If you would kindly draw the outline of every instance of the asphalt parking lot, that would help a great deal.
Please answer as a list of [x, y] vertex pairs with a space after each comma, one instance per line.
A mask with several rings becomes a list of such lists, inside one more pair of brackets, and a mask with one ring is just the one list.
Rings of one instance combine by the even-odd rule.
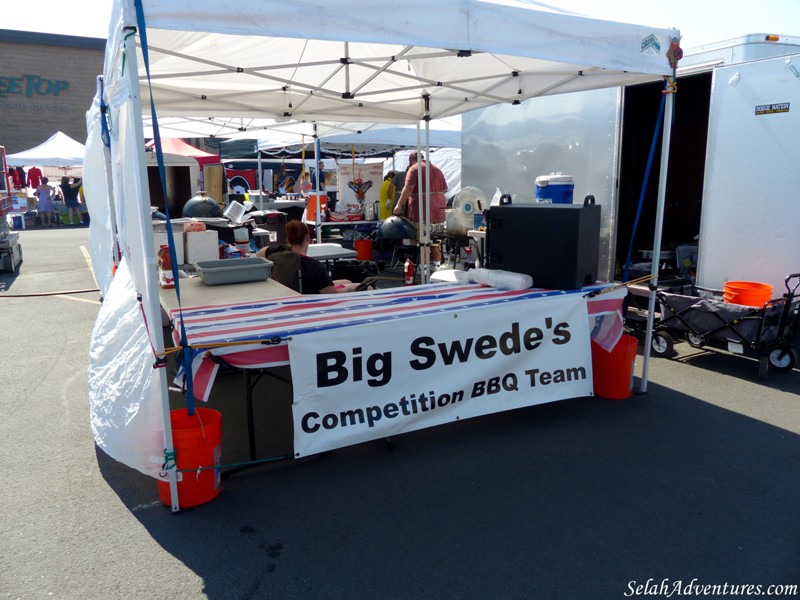
[[[250, 469], [224, 479], [221, 495], [209, 504], [173, 515], [159, 500], [155, 481], [117, 462], [95, 448], [89, 421], [86, 376], [90, 339], [100, 300], [87, 261], [87, 228], [22, 231], [24, 261], [18, 274], [0, 272], [0, 331], [3, 343], [0, 436], [5, 488], [0, 508], [0, 598], [110, 599], [115, 598], [307, 599], [438, 598], [619, 598], [645, 596], [749, 597], [740, 585], [800, 598], [800, 371], [771, 374], [767, 381], [758, 380], [755, 360], [679, 345], [676, 359], [652, 359], [648, 391], [623, 401], [580, 398], [465, 421], [395, 437], [392, 446], [382, 441], [361, 444], [317, 457]], [[255, 391], [259, 455], [291, 450], [290, 391], [287, 384], [264, 378]], [[247, 449], [240, 375], [230, 373], [216, 383], [208, 406], [223, 412], [223, 462], [245, 460]]]

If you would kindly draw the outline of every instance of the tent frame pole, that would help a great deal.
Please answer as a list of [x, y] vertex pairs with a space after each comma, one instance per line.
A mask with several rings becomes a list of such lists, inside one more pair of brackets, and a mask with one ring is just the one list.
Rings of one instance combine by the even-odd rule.
[[317, 207], [315, 211], [315, 230], [317, 243], [321, 243], [322, 239], [322, 234], [320, 222], [321, 203], [320, 176], [320, 170], [319, 165], [321, 153], [321, 147], [317, 129], [317, 124], [313, 123], [314, 149], [316, 169], [315, 168], [316, 178], [316, 199]]
[[[662, 142], [656, 216], [653, 246], [650, 286], [645, 342], [643, 354], [643, 366], [639, 393], [646, 393], [648, 380], [650, 355], [652, 346], [654, 315], [655, 308], [663, 224], [669, 160], [669, 155], [673, 117], [674, 93], [666, 90], [666, 96], [664, 126], [662, 132]], [[670, 78], [669, 82], [674, 84], [674, 78]], [[667, 89], [672, 89], [669, 85]]]
[[[418, 205], [418, 254], [417, 258], [418, 262], [417, 268], [420, 272], [420, 283], [426, 283], [425, 270], [425, 226], [423, 205], [422, 184], [422, 171], [420, 167], [421, 157], [421, 132], [420, 123], [417, 121], [417, 145], [416, 149], [417, 153], [417, 188], [416, 197]], [[407, 201], [412, 202], [411, 197]], [[409, 160], [409, 168], [411, 167]]]
[[257, 162], [257, 167], [258, 171], [257, 176], [258, 193], [259, 203], [259, 210], [262, 211], [264, 210], [263, 203], [263, 182], [262, 159], [262, 155], [257, 143], [256, 142]]
[[[134, 141], [140, 155], [138, 163], [141, 194], [138, 205], [141, 213], [142, 223], [147, 223], [151, 220], [150, 209], [149, 185], [143, 153], [144, 141], [140, 89], [138, 78], [138, 66], [135, 36], [130, 36], [125, 41], [124, 50], [128, 63], [125, 75], [128, 81], [131, 97], [130, 107]], [[159, 379], [162, 402], [163, 435], [165, 455], [175, 456], [171, 425], [171, 420], [166, 369], [156, 369]], [[150, 266], [147, 270], [148, 290], [159, 290], [155, 263], [155, 250], [152, 236], [144, 236], [144, 252]], [[168, 479], [173, 513], [180, 510], [177, 486], [177, 462], [173, 460], [170, 464], [165, 461], [165, 471]], [[149, 314], [154, 317], [153, 323], [160, 323], [160, 301], [157, 293], [148, 295], [147, 304]], [[156, 352], [163, 353], [165, 346], [161, 327], [152, 327], [150, 333], [155, 339]]]
[[431, 272], [432, 247], [430, 214], [431, 210], [431, 176], [430, 139], [429, 118], [426, 110], [425, 129], [425, 152], [426, 162], [425, 177], [426, 181], [425, 192], [426, 201], [424, 222], [425, 224], [425, 257], [423, 273], [424, 277], [423, 283], [429, 283]]

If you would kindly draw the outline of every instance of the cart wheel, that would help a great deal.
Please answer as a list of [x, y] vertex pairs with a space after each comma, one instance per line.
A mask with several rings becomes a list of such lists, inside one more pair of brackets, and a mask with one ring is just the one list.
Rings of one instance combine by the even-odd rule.
[[768, 354], [763, 354], [759, 356], [758, 373], [758, 378], [761, 380], [767, 380], [768, 376], [770, 360]]
[[669, 334], [662, 332], [654, 332], [652, 336], [651, 343], [652, 350], [657, 356], [664, 357], [672, 355], [674, 348], [674, 342]]
[[1, 270], [9, 272], [15, 272], [16, 270], [14, 262], [13, 252], [2, 256], [2, 268]]
[[789, 348], [778, 348], [769, 352], [768, 357], [769, 365], [777, 371], [782, 372], [791, 370], [796, 366], [798, 357], [796, 350]]
[[685, 338], [687, 342], [691, 347], [696, 348], [702, 348], [706, 344], [705, 336], [691, 332], [687, 332]]

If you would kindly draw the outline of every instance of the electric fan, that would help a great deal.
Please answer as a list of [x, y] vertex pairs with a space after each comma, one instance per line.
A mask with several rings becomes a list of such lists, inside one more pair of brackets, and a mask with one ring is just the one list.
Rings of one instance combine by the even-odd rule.
[[448, 235], [465, 236], [467, 231], [473, 228], [475, 214], [480, 214], [487, 203], [485, 196], [479, 188], [468, 186], [461, 189], [453, 201], [453, 208], [447, 211], [446, 224], [446, 231]]

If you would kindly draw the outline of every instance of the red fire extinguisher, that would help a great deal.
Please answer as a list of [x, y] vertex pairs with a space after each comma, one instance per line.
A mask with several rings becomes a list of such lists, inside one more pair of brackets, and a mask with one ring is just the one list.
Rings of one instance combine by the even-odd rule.
[[404, 279], [405, 285], [413, 285], [414, 281], [415, 269], [415, 265], [408, 257], [404, 265]]

